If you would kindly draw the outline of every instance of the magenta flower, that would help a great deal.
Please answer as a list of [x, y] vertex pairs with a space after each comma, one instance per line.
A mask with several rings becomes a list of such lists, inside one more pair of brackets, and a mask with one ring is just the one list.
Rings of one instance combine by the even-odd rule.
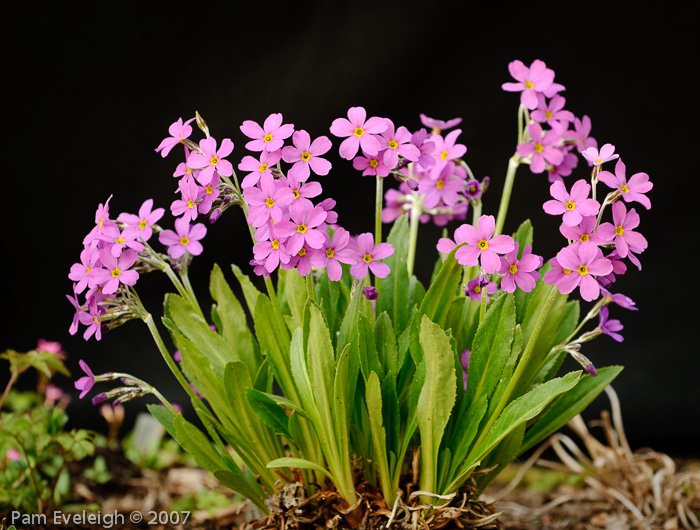
[[71, 266], [68, 278], [77, 283], [73, 286], [76, 293], [82, 293], [86, 287], [93, 287], [96, 283], [93, 271], [100, 267], [99, 252], [97, 249], [84, 248], [80, 255], [80, 263], [75, 263]]
[[95, 225], [89, 233], [85, 237], [82, 244], [85, 246], [91, 245], [96, 242], [96, 238], [103, 233], [106, 228], [112, 226], [117, 226], [114, 221], [109, 219], [109, 202], [113, 196], [110, 196], [104, 204], [104, 205], [100, 203], [95, 214]]
[[545, 202], [543, 206], [544, 211], [551, 215], [563, 215], [562, 219], [564, 224], [571, 226], [575, 226], [579, 224], [585, 216], [594, 216], [598, 214], [600, 205], [596, 200], [587, 198], [591, 188], [585, 180], [581, 179], [574, 183], [572, 187], [571, 192], [567, 192], [566, 187], [563, 182], [559, 181], [554, 182], [550, 187], [550, 194], [554, 199]]
[[325, 136], [321, 136], [317, 138], [312, 142], [308, 133], [302, 129], [294, 133], [292, 137], [293, 146], [287, 146], [282, 149], [282, 157], [286, 163], [294, 163], [288, 172], [288, 176], [296, 178], [301, 181], [306, 181], [309, 177], [311, 171], [320, 176], [327, 175], [331, 168], [331, 163], [321, 156], [328, 152], [332, 145], [329, 139]]
[[402, 126], [395, 130], [395, 126], [391, 120], [387, 119], [388, 128], [380, 134], [379, 139], [383, 153], [383, 160], [385, 165], [390, 168], [396, 167], [399, 161], [399, 155], [409, 161], [417, 161], [421, 154], [420, 150], [411, 143], [412, 136], [406, 127]]
[[324, 242], [324, 232], [316, 228], [326, 219], [326, 212], [322, 207], [318, 206], [312, 209], [302, 203], [295, 203], [289, 206], [289, 213], [291, 220], [283, 220], [277, 223], [274, 228], [275, 234], [288, 239], [286, 241], [286, 250], [291, 255], [296, 255], [305, 244], [314, 249], [321, 248]]
[[138, 236], [137, 232], [130, 230], [127, 227], [124, 231], [120, 231], [116, 225], [107, 227], [97, 239], [107, 242], [109, 245], [110, 251], [114, 257], [120, 256], [124, 249], [129, 248], [137, 252], [144, 251], [145, 247], [142, 242], [135, 240]]
[[553, 70], [549, 69], [543, 61], [536, 59], [531, 64], [529, 68], [524, 65], [521, 60], [516, 60], [509, 63], [508, 68], [509, 72], [517, 82], [507, 82], [502, 85], [503, 90], [511, 92], [521, 92], [521, 102], [527, 109], [532, 110], [537, 107], [537, 93], [546, 91], [551, 87], [555, 75]]
[[391, 188], [385, 194], [385, 205], [382, 210], [381, 217], [382, 222], [386, 224], [390, 223], [407, 213], [404, 209], [404, 205], [407, 204], [406, 195], [397, 189]]
[[136, 261], [138, 254], [134, 250], [126, 249], [119, 257], [115, 257], [109, 249], [104, 249], [100, 251], [100, 260], [102, 267], [94, 271], [95, 282], [102, 286], [102, 294], [112, 294], [116, 292], [120, 285], [133, 286], [137, 281], [139, 277], [138, 272], [129, 269]]
[[240, 128], [243, 133], [252, 140], [246, 143], [245, 147], [249, 150], [257, 152], [264, 151], [273, 152], [282, 149], [285, 139], [290, 137], [294, 131], [294, 124], [283, 124], [283, 115], [280, 113], [272, 113], [265, 120], [262, 127], [256, 122], [249, 120], [244, 121]]
[[362, 171], [362, 176], [375, 176], [385, 177], [389, 175], [392, 169], [384, 163], [382, 152], [372, 155], [362, 151], [362, 155], [353, 159], [353, 167], [357, 170]]
[[452, 206], [456, 204], [459, 199], [461, 193], [464, 189], [465, 184], [463, 179], [454, 175], [455, 165], [453, 161], [449, 161], [443, 168], [435, 179], [429, 177], [423, 178], [419, 181], [418, 192], [425, 195], [423, 201], [423, 205], [427, 208], [434, 208], [441, 201], [447, 206]]
[[493, 216], [483, 215], [478, 219], [476, 227], [468, 224], [463, 224], [455, 230], [455, 241], [462, 241], [467, 244], [461, 247], [455, 252], [455, 257], [460, 264], [468, 266], [475, 266], [480, 264], [487, 274], [494, 274], [500, 269], [501, 263], [499, 254], [504, 254], [513, 250], [515, 244], [511, 236], [503, 235], [493, 236], [495, 229], [495, 220]]
[[253, 249], [255, 261], [262, 262], [265, 271], [269, 274], [273, 272], [278, 267], [280, 263], [284, 264], [289, 262], [291, 257], [285, 246], [284, 242], [276, 238], [270, 240], [260, 241], [254, 244]]
[[497, 292], [498, 288], [497, 284], [489, 280], [488, 276], [484, 275], [479, 275], [478, 277], [468, 282], [464, 293], [469, 296], [472, 301], [481, 302], [483, 296], [487, 297], [483, 300], [487, 303], [491, 301], [489, 295], [493, 295]]
[[599, 329], [605, 334], [609, 336], [618, 342], [623, 342], [624, 338], [618, 332], [622, 330], [623, 326], [619, 320], [609, 318], [609, 309], [606, 305], [600, 308], [599, 317]]
[[182, 179], [179, 184], [178, 189], [181, 198], [176, 200], [171, 203], [170, 209], [173, 216], [182, 218], [189, 222], [194, 221], [198, 215], [197, 203], [201, 196], [201, 190], [193, 179], [191, 180]]
[[541, 123], [545, 123], [553, 128], [557, 128], [563, 132], [569, 122], [573, 122], [575, 118], [572, 112], [564, 110], [565, 100], [562, 96], [556, 95], [547, 103], [545, 95], [540, 93], [537, 97], [538, 104], [537, 108], [530, 113], [531, 118]]
[[420, 119], [422, 124], [432, 129], [436, 128], [441, 130], [445, 130], [453, 127], [462, 122], [462, 118], [454, 118], [446, 121], [429, 117], [421, 112]]
[[558, 149], [558, 145], [561, 139], [561, 135], [554, 130], [543, 131], [540, 123], [533, 123], [528, 126], [528, 131], [531, 141], [522, 143], [517, 146], [517, 153], [522, 157], [531, 157], [530, 168], [533, 173], [542, 173], [546, 168], [546, 164], [557, 165], [563, 162], [564, 156], [562, 152]]
[[579, 152], [581, 152], [587, 148], [592, 147], [597, 147], [597, 142], [594, 138], [590, 136], [591, 126], [591, 119], [585, 114], [582, 119], [576, 118], [574, 120], [574, 131], [570, 130], [565, 133], [565, 138], [569, 140], [573, 140], [575, 143]]
[[461, 129], [457, 129], [447, 134], [443, 139], [443, 135], [432, 135], [431, 140], [435, 146], [434, 154], [436, 161], [431, 170], [433, 175], [440, 172], [442, 168], [449, 160], [460, 158], [468, 151], [465, 145], [456, 143], [458, 136], [462, 133]]
[[[596, 244], [589, 242], [583, 242], [577, 248], [566, 247], [559, 251], [556, 258], [564, 273], [556, 283], [556, 287], [563, 294], [569, 294], [579, 286], [582, 298], [587, 301], [594, 301], [600, 295], [600, 287], [594, 276], [606, 275], [612, 272], [612, 262], [603, 256]], [[546, 274], [545, 276], [546, 283], [551, 284]]]
[[376, 135], [385, 131], [388, 127], [388, 123], [384, 118], [376, 117], [366, 118], [366, 110], [362, 107], [351, 107], [347, 114], [348, 118], [338, 118], [333, 121], [330, 128], [330, 132], [335, 136], [340, 137], [345, 137], [339, 148], [340, 156], [348, 160], [352, 160], [360, 149], [370, 156], [377, 155], [382, 146]]
[[596, 225], [597, 221], [595, 216], [588, 216], [582, 218], [581, 222], [577, 225], [571, 226], [562, 223], [559, 229], [562, 235], [572, 242], [573, 245], [577, 245], [585, 241], [590, 241], [598, 245], [609, 243], [612, 239], [609, 235], [596, 230]]
[[579, 158], [573, 153], [563, 151], [563, 161], [557, 165], [550, 164], [548, 168], [548, 180], [551, 184], [556, 181], [562, 181], [566, 177], [572, 174], [573, 171], [578, 165]]
[[362, 293], [368, 301], [373, 302], [377, 300], [379, 295], [378, 296], [378, 291], [375, 287], [371, 286], [367, 286], [362, 288]]
[[618, 201], [612, 204], [613, 223], [602, 223], [597, 230], [609, 241], [614, 240], [616, 250], [618, 255], [622, 258], [628, 257], [629, 252], [640, 253], [644, 251], [647, 247], [647, 241], [642, 234], [633, 230], [640, 224], [640, 218], [634, 207], [628, 212], [623, 202]]
[[5, 453], [5, 457], [10, 461], [16, 462], [20, 460], [21, 456], [18, 450], [14, 448], [8, 448]]
[[95, 306], [90, 307], [89, 311], [78, 311], [78, 318], [79, 322], [87, 327], [83, 334], [83, 339], [87, 340], [94, 335], [97, 341], [101, 341], [101, 336], [102, 326], [101, 317], [104, 311], [99, 306], [95, 305]]
[[270, 175], [274, 165], [278, 163], [282, 156], [282, 151], [280, 150], [270, 152], [264, 150], [260, 153], [260, 157], [257, 159], [249, 155], [245, 156], [239, 164], [238, 169], [249, 172], [241, 181], [241, 187], [246, 188], [254, 186], [258, 183], [262, 175]]
[[311, 264], [310, 257], [312, 249], [307, 246], [303, 246], [295, 255], [291, 255], [289, 262], [281, 264], [281, 268], [285, 270], [290, 270], [296, 268], [298, 272], [301, 276], [307, 276], [311, 271]]
[[377, 260], [386, 258], [394, 253], [394, 249], [392, 245], [388, 243], [381, 243], [375, 246], [374, 241], [374, 236], [370, 233], [362, 233], [357, 238], [357, 246], [356, 253], [357, 262], [351, 266], [350, 272], [352, 276], [358, 279], [362, 279], [370, 272], [379, 278], [384, 278], [389, 274], [390, 270], [389, 266]]
[[200, 170], [195, 176], [196, 180], [203, 185], [207, 185], [212, 181], [215, 171], [224, 176], [231, 176], [233, 173], [233, 167], [230, 161], [224, 159], [234, 150], [234, 144], [230, 139], [226, 138], [222, 140], [220, 148], [217, 151], [217, 142], [215, 138], [211, 137], [200, 140], [199, 145], [202, 154], [196, 152], [192, 152], [187, 159], [187, 163], [191, 168]]
[[167, 251], [169, 256], [173, 259], [178, 259], [186, 252], [192, 255], [199, 255], [203, 251], [203, 247], [200, 241], [206, 234], [207, 230], [206, 226], [200, 223], [192, 225], [184, 218], [179, 218], [175, 220], [175, 231], [171, 230], [164, 230], [159, 235], [159, 239], [160, 243], [168, 247]]
[[640, 203], [647, 209], [651, 209], [651, 202], [644, 194], [652, 189], [653, 183], [649, 181], [649, 175], [641, 172], [633, 175], [628, 181], [626, 177], [626, 167], [622, 160], [618, 160], [615, 167], [615, 175], [607, 171], [601, 171], [598, 175], [598, 179], [610, 187], [619, 190], [625, 202], [631, 202], [635, 201]]
[[138, 210], [138, 215], [127, 213], [121, 213], [118, 218], [119, 221], [127, 225], [130, 230], [134, 232], [135, 236], [144, 240], [148, 241], [152, 235], [152, 227], [164, 216], [164, 208], [159, 208], [153, 209], [153, 199], [147, 199]]
[[511, 293], [515, 291], [516, 285], [524, 292], [529, 292], [533, 290], [540, 276], [536, 269], [541, 267], [543, 263], [542, 257], [532, 254], [530, 244], [524, 247], [522, 257], [518, 260], [519, 244], [516, 242], [513, 250], [501, 258], [501, 267], [498, 274], [504, 274], [501, 283], [501, 289], [505, 292]]
[[463, 371], [463, 377], [464, 389], [466, 390], [468, 379], [468, 371], [471, 351], [465, 349], [462, 353], [460, 359]]
[[76, 389], [81, 390], [79, 397], [81, 399], [91, 390], [95, 382], [95, 378], [92, 371], [85, 361], [81, 359], [79, 361], [79, 365], [86, 375], [76, 380], [74, 384]]
[[170, 125], [169, 130], [170, 137], [163, 139], [160, 144], [155, 150], [156, 152], [160, 151], [163, 158], [167, 156], [172, 148], [183, 140], [189, 137], [192, 132], [192, 128], [189, 124], [196, 118], [192, 118], [183, 123], [182, 118]]
[[269, 219], [276, 223], [282, 220], [284, 212], [287, 208], [295, 199], [294, 194], [287, 184], [278, 182], [270, 175], [263, 175], [260, 179], [257, 186], [246, 188], [243, 193], [245, 199], [251, 207], [248, 216], [248, 221], [253, 227], [257, 228], [263, 226]]
[[295, 177], [290, 176], [286, 177], [281, 177], [279, 182], [286, 182], [287, 186], [291, 189], [294, 195], [294, 200], [291, 204], [301, 203], [312, 209], [314, 205], [310, 199], [316, 197], [322, 193], [322, 186], [316, 181], [308, 181], [304, 182]]
[[[215, 174], [211, 182], [205, 186], [201, 186], [199, 189], [200, 200], [198, 206], [198, 213], [204, 215], [208, 214], [211, 210], [214, 202], [220, 194], [220, 190], [218, 188], [220, 178], [219, 174]], [[214, 222], [215, 218], [210, 217], [210, 222]]]
[[328, 278], [332, 281], [339, 281], [342, 275], [342, 270], [341, 263], [353, 265], [357, 262], [356, 254], [349, 245], [350, 237], [348, 231], [342, 228], [338, 228], [334, 233], [332, 237], [324, 232], [324, 243], [319, 249], [310, 251], [310, 256], [311, 264], [317, 268], [326, 268]]
[[612, 144], [606, 143], [598, 150], [596, 147], [592, 146], [582, 150], [581, 154], [589, 163], [589, 165], [595, 166], [599, 166], [606, 162], [616, 159], [620, 156], [614, 152], [615, 148]]
[[421, 168], [424, 170], [429, 170], [436, 162], [435, 158], [433, 155], [435, 151], [435, 144], [430, 138], [426, 129], [422, 128], [421, 129], [413, 133], [411, 137], [411, 143], [417, 147], [420, 153], [416, 163]]

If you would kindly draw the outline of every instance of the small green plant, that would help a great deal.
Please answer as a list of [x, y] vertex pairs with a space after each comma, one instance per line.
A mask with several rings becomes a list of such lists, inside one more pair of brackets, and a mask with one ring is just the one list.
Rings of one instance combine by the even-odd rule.
[[[81, 429], [64, 430], [69, 417], [64, 409], [69, 399], [58, 387], [49, 382], [56, 373], [71, 376], [63, 364], [63, 353], [50, 347], [22, 353], [12, 350], [5, 351], [0, 357], [10, 363], [10, 379], [0, 399], [0, 511], [10, 508], [27, 513], [46, 514], [63, 505], [70, 493], [70, 479], [68, 464], [73, 461], [79, 461], [93, 454], [95, 432]], [[31, 368], [39, 373], [38, 391], [20, 392], [13, 388], [20, 375]]]

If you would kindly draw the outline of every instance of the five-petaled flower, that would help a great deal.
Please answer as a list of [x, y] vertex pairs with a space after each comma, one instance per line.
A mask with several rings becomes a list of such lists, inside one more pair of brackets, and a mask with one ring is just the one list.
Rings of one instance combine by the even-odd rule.
[[575, 226], [581, 223], [584, 217], [597, 215], [601, 206], [596, 200], [588, 198], [591, 187], [585, 180], [581, 179], [574, 183], [570, 192], [567, 192], [566, 187], [562, 181], [555, 181], [550, 187], [550, 193], [553, 199], [545, 202], [543, 206], [544, 211], [551, 215], [562, 215], [562, 219], [563, 223], [569, 226]]
[[493, 216], [483, 214], [477, 221], [476, 227], [468, 224], [463, 224], [455, 230], [455, 241], [467, 243], [455, 251], [455, 257], [460, 264], [468, 266], [475, 266], [480, 264], [486, 274], [494, 274], [500, 269], [501, 265], [499, 254], [505, 254], [514, 249], [514, 242], [511, 236], [505, 235], [494, 236], [495, 228], [495, 220]]
[[338, 118], [333, 121], [330, 128], [330, 132], [335, 136], [340, 137], [345, 137], [339, 148], [340, 156], [345, 159], [350, 160], [354, 158], [359, 149], [371, 156], [377, 155], [381, 148], [381, 143], [376, 135], [385, 131], [389, 125], [385, 118], [375, 117], [366, 118], [366, 110], [362, 107], [351, 107], [347, 114], [348, 118]]
[[272, 113], [265, 120], [262, 127], [257, 123], [251, 120], [245, 120], [239, 128], [245, 135], [252, 139], [244, 145], [248, 150], [257, 152], [262, 151], [276, 151], [282, 149], [285, 139], [291, 136], [294, 131], [294, 124], [283, 124], [283, 117], [281, 113]]
[[608, 171], [601, 171], [598, 175], [598, 179], [610, 187], [619, 191], [622, 195], [622, 199], [626, 202], [639, 202], [647, 209], [651, 209], [651, 203], [648, 197], [644, 194], [651, 190], [653, 186], [647, 173], [640, 172], [633, 175], [628, 180], [626, 177], [626, 167], [622, 160], [618, 160], [615, 167], [615, 173], [614, 175]]

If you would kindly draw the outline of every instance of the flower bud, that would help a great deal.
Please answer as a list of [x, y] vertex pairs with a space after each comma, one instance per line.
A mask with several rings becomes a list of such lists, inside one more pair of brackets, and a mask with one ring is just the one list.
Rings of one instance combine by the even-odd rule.
[[206, 123], [197, 110], [195, 113], [196, 115], [196, 122], [198, 126], [202, 131], [208, 139], [210, 135], [208, 127]]

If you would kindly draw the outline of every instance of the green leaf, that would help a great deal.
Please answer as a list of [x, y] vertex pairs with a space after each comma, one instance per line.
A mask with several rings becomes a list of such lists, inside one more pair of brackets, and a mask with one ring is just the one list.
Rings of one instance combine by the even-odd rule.
[[372, 457], [376, 460], [383, 492], [387, 505], [391, 505], [395, 492], [392, 491], [392, 476], [389, 470], [389, 464], [386, 439], [386, 431], [384, 427], [383, 418], [382, 391], [378, 375], [373, 371], [367, 380], [366, 389], [366, 399], [370, 428], [371, 437], [374, 451]]
[[469, 364], [468, 380], [466, 394], [469, 404], [485, 394], [489, 400], [499, 380], [504, 367], [510, 356], [515, 327], [515, 309], [513, 296], [506, 293], [497, 298], [492, 304], [478, 328], [472, 346]]
[[520, 450], [520, 454], [535, 446], [567, 424], [570, 420], [585, 409], [617, 376], [623, 370], [621, 366], [600, 367], [597, 377], [586, 374], [579, 380], [575, 387], [557, 399], [552, 405], [527, 432]]
[[422, 465], [421, 488], [427, 491], [434, 491], [436, 485], [438, 452], [444, 431], [455, 403], [456, 395], [456, 377], [454, 357], [455, 355], [449, 338], [439, 325], [431, 321], [425, 314], [421, 319], [420, 340], [424, 355], [425, 376], [416, 411], [421, 443], [421, 459]]
[[[379, 359], [375, 343], [372, 323], [364, 315], [360, 314], [356, 331], [356, 342], [359, 361], [361, 371], [366, 381], [371, 372], [377, 372], [381, 379], [384, 377], [384, 371]], [[355, 351], [354, 346], [351, 350]]]
[[164, 427], [171, 437], [177, 440], [176, 431], [175, 432], [174, 422], [176, 415], [170, 408], [160, 405], [152, 404], [148, 404], [147, 408], [154, 418]]
[[330, 473], [326, 469], [315, 463], [301, 458], [284, 457], [272, 461], [267, 464], [267, 468], [295, 468], [312, 470], [320, 473], [324, 475], [332, 481], [334, 480]]
[[391, 319], [387, 313], [384, 312], [380, 314], [375, 323], [374, 332], [374, 340], [376, 348], [377, 356], [381, 365], [383, 372], [394, 379], [398, 376], [399, 368], [399, 357], [396, 336]]
[[520, 259], [522, 258], [522, 254], [526, 246], [533, 244], [533, 228], [530, 220], [524, 220], [513, 235], [513, 240], [519, 244], [519, 250], [517, 258]]
[[276, 432], [291, 438], [289, 430], [289, 418], [283, 408], [273, 399], [267, 394], [253, 388], [247, 388], [246, 393], [247, 401], [255, 413], [265, 424]]
[[308, 296], [305, 278], [300, 275], [296, 269], [286, 271], [280, 270], [280, 278], [284, 277], [284, 292], [291, 314], [292, 320], [288, 324], [291, 333], [298, 327], [302, 327], [304, 320], [304, 310]]
[[498, 443], [522, 424], [537, 416], [549, 402], [558, 396], [574, 387], [579, 379], [581, 372], [576, 370], [560, 378], [553, 379], [536, 387], [526, 394], [510, 402], [481, 443], [470, 452], [468, 463], [472, 464], [480, 461], [494, 449]]
[[217, 470], [229, 468], [232, 464], [230, 458], [224, 459], [210, 440], [196, 427], [192, 424], [186, 421], [181, 414], [177, 414], [173, 421], [176, 437], [180, 445], [193, 456], [198, 465], [213, 473]]
[[259, 297], [262, 293], [257, 289], [246, 274], [244, 274], [240, 268], [234, 264], [231, 265], [232, 270], [240, 285], [249, 311], [251, 316], [255, 315], [256, 305]]
[[381, 281], [379, 296], [376, 302], [377, 314], [387, 312], [399, 334], [407, 327], [412, 311], [410, 293], [408, 288], [409, 278], [406, 260], [409, 237], [409, 228], [407, 216], [401, 216], [394, 223], [386, 240], [394, 247], [394, 253], [383, 261], [391, 268], [391, 274]]
[[426, 315], [434, 322], [440, 325], [444, 325], [452, 303], [457, 293], [462, 274], [462, 267], [454, 257], [455, 248], [445, 260], [422, 300], [418, 315]]

